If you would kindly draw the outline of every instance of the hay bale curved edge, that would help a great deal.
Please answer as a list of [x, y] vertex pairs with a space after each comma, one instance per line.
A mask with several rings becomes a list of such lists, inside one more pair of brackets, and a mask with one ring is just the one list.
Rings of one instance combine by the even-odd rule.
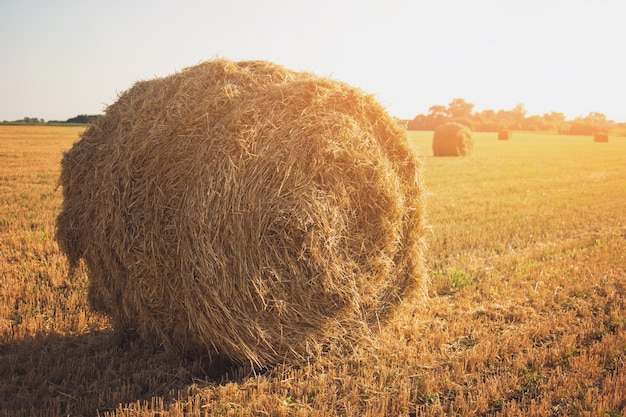
[[609, 141], [609, 137], [608, 133], [604, 132], [598, 132], [594, 134], [594, 142], [607, 142]]
[[454, 122], [449, 122], [443, 124], [436, 129], [433, 136], [433, 152], [434, 156], [467, 156], [471, 154], [473, 150], [473, 142], [471, 130], [464, 125]]
[[137, 332], [144, 340], [178, 351], [199, 353], [265, 367], [281, 361], [306, 357], [333, 341], [365, 338], [394, 312], [403, 299], [425, 293], [426, 280], [423, 268], [421, 167], [402, 130], [371, 96], [340, 82], [290, 70], [264, 61], [233, 62], [220, 59], [199, 64], [167, 77], [139, 82], [120, 96], [63, 157], [60, 179], [64, 200], [57, 222], [57, 241], [73, 266], [84, 258], [90, 279], [89, 300], [92, 307], [109, 315], [117, 332]]
[[510, 130], [506, 129], [502, 130], [501, 129], [498, 133], [498, 140], [507, 140], [511, 139], [512, 134]]

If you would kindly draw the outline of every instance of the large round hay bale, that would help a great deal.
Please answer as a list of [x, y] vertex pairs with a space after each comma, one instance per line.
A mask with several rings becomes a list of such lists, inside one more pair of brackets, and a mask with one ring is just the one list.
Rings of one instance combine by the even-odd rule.
[[262, 61], [233, 62], [220, 59], [199, 64], [167, 77], [139, 82], [121, 95], [62, 158], [61, 182], [64, 200], [57, 222], [57, 240], [73, 266], [85, 259], [90, 281], [88, 298], [93, 308], [109, 315], [117, 331], [135, 332], [147, 341], [183, 352], [197, 352], [263, 367], [280, 361], [304, 357], [333, 340], [357, 339], [384, 322], [404, 298], [424, 293], [425, 279], [422, 269], [422, 199], [418, 162], [402, 130], [372, 97], [340, 82], [290, 70]]
[[511, 137], [511, 131], [506, 129], [504, 130], [500, 130], [498, 133], [498, 140], [509, 140]]
[[433, 138], [433, 152], [434, 156], [466, 156], [471, 154], [473, 149], [473, 144], [472, 133], [470, 129], [464, 125], [454, 122], [449, 122], [441, 125], [435, 130]]
[[609, 133], [603, 132], [598, 132], [594, 134], [594, 142], [608, 142], [609, 139], [608, 134]]

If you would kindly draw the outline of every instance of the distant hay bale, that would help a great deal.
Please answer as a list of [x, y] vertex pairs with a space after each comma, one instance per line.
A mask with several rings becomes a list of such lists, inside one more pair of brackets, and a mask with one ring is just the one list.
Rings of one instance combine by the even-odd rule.
[[117, 331], [135, 332], [147, 341], [179, 352], [200, 353], [264, 367], [281, 361], [299, 359], [335, 340], [359, 340], [388, 318], [404, 298], [424, 294], [425, 280], [422, 264], [422, 198], [419, 163], [401, 128], [372, 97], [339, 82], [289, 70], [264, 61], [233, 62], [220, 59], [199, 64], [167, 77], [139, 82], [121, 95], [63, 156], [60, 179], [64, 200], [57, 222], [57, 240], [72, 266], [85, 259], [90, 279], [89, 298], [92, 307], [110, 316]]
[[467, 127], [461, 124], [454, 122], [449, 122], [440, 126], [435, 130], [433, 138], [433, 150], [434, 156], [466, 156], [471, 154], [473, 149], [473, 140], [471, 134], [471, 130]]
[[510, 130], [502, 130], [498, 132], [498, 139], [501, 140], [508, 140], [511, 138], [511, 134]]
[[608, 134], [609, 133], [603, 132], [599, 132], [594, 134], [594, 142], [608, 142], [609, 139]]

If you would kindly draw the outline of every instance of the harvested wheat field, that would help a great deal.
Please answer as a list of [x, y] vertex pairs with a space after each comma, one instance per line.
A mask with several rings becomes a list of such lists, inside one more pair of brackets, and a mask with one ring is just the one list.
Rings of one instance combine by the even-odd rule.
[[[135, 338], [120, 338], [109, 316], [93, 310], [88, 302], [89, 282], [86, 266], [81, 262], [72, 275], [54, 239], [56, 217], [62, 208], [63, 190], [57, 187], [63, 153], [71, 148], [83, 130], [77, 128], [0, 126], [0, 415], [5, 416], [180, 416], [184, 415], [229, 416], [438, 416], [461, 415], [500, 416], [626, 416], [626, 207], [620, 198], [626, 185], [623, 157], [626, 153], [626, 138], [616, 137], [601, 147], [586, 137], [516, 132], [516, 139], [502, 148], [495, 133], [473, 132], [476, 151], [472, 158], [422, 158], [426, 204], [425, 263], [431, 282], [427, 299], [418, 304], [402, 305], [374, 342], [351, 347], [331, 343], [315, 360], [274, 366], [261, 372], [246, 364], [210, 361], [201, 356], [181, 355]], [[433, 132], [409, 132], [409, 141], [420, 155], [430, 155]]]
[[61, 183], [64, 199], [58, 222], [57, 240], [74, 267], [83, 258], [88, 268], [90, 306], [111, 317], [114, 328], [125, 336], [136, 334], [149, 343], [179, 352], [252, 364], [261, 368], [292, 360], [300, 363], [333, 343], [364, 344], [372, 339], [403, 300], [424, 293], [426, 281], [422, 266], [422, 200], [418, 161], [403, 131], [373, 98], [342, 83], [290, 70], [265, 61], [234, 62], [222, 59], [203, 63], [167, 77], [140, 82], [121, 95], [62, 158]]

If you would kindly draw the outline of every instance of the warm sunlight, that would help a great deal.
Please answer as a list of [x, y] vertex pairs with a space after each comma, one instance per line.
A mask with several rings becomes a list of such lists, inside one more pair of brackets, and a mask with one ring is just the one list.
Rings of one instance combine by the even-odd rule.
[[626, 416], [626, 119], [625, 0], [385, 0], [181, 0], [33, 1], [0, 0], [0, 417], [67, 416], [138, 417], [445, 417]]
[[26, 116], [60, 121], [79, 114], [98, 114], [135, 81], [165, 75], [219, 55], [232, 60], [265, 59], [295, 70], [310, 71], [347, 82], [377, 96], [393, 115], [408, 120], [436, 105], [461, 97], [476, 105], [476, 110], [510, 110], [518, 103], [524, 103], [530, 116], [561, 111], [569, 120], [595, 111], [605, 114], [609, 120], [626, 122], [623, 99], [626, 95], [626, 62], [621, 56], [626, 30], [621, 18], [626, 14], [626, 2], [607, 0], [592, 2], [578, 0], [565, 3], [556, 0], [515, 3], [491, 0], [423, 2], [396, 0], [384, 2], [327, 1], [301, 2], [274, 0], [267, 2], [237, 1], [216, 3], [185, 0], [175, 4], [115, 1], [99, 4], [77, 2], [68, 8], [42, 1], [36, 8], [20, 2], [5, 2], [0, 5], [0, 47], [3, 52], [3, 64], [0, 68], [0, 120], [17, 120]]

